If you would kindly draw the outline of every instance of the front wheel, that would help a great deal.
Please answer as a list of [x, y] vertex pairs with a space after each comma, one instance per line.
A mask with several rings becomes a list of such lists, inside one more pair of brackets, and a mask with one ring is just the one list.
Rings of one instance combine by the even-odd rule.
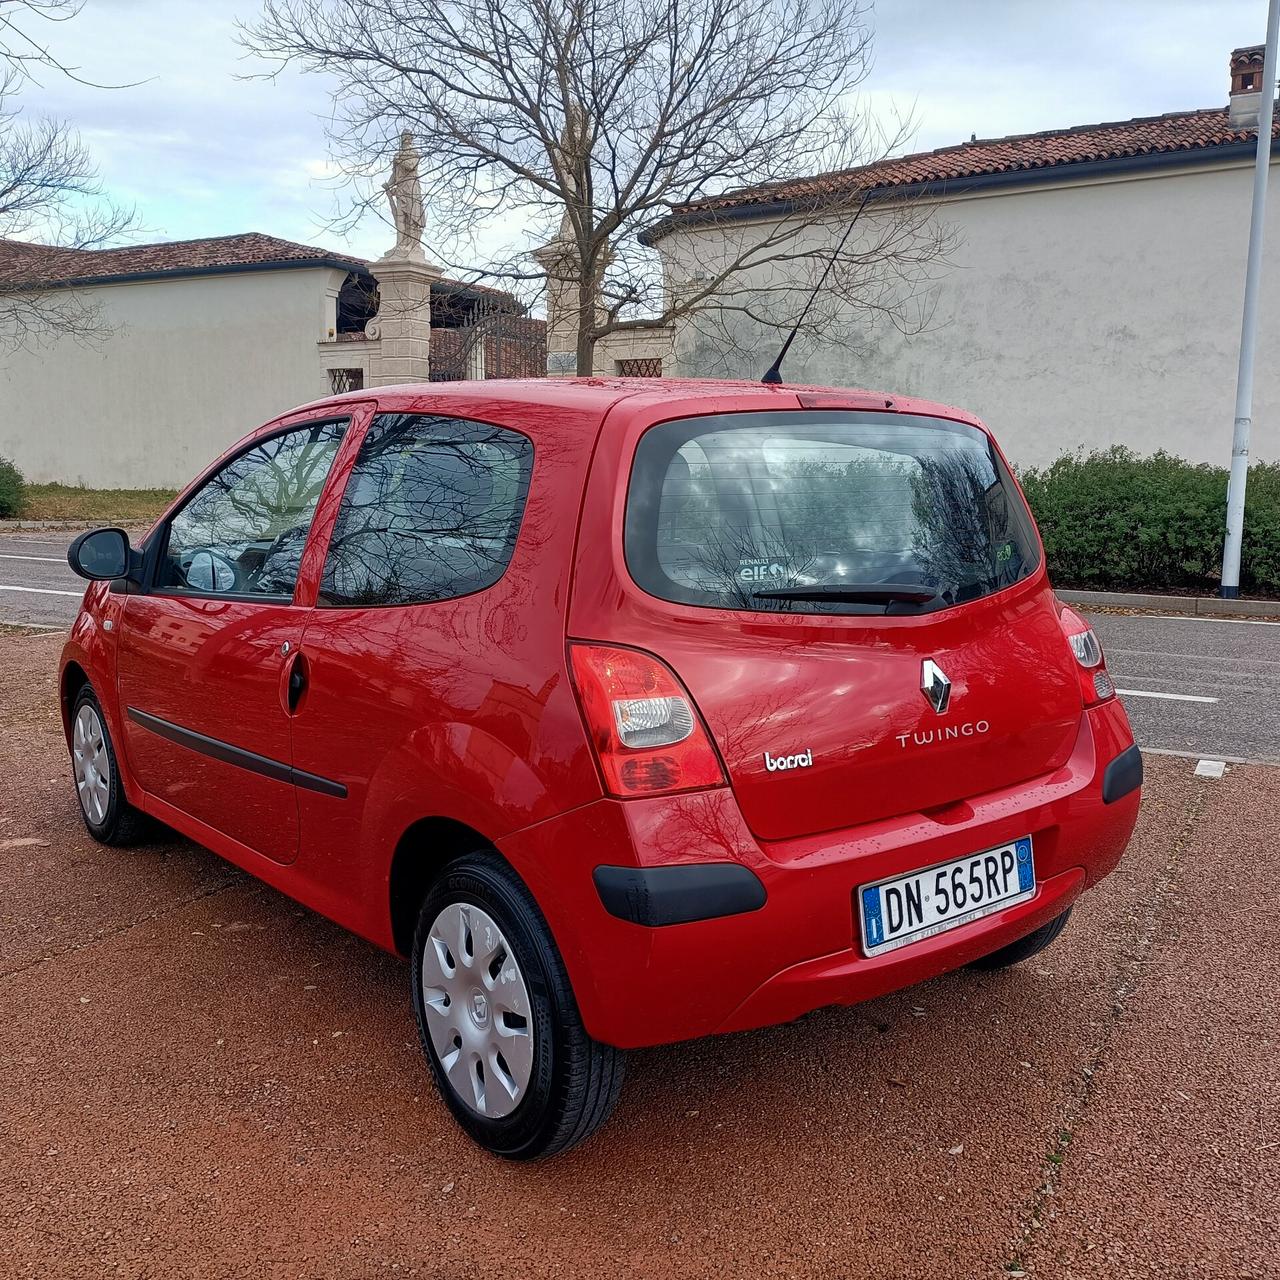
[[972, 962], [972, 967], [980, 969], [993, 970], [1005, 968], [1038, 954], [1054, 942], [1064, 929], [1071, 915], [1069, 906], [1064, 912], [1024, 937], [986, 956]]
[[582, 1023], [565, 968], [543, 917], [525, 886], [495, 853], [477, 852], [454, 861], [425, 896], [415, 933], [412, 961], [412, 996], [421, 1042], [439, 1091], [459, 1124], [481, 1147], [509, 1159], [532, 1159], [564, 1151], [594, 1133], [611, 1114], [620, 1092], [624, 1060], [622, 1052], [591, 1039]]
[[103, 844], [116, 846], [136, 843], [145, 833], [146, 823], [145, 816], [128, 803], [120, 778], [117, 756], [98, 699], [87, 683], [78, 693], [72, 709], [71, 751], [73, 774], [83, 820], [91, 836]]

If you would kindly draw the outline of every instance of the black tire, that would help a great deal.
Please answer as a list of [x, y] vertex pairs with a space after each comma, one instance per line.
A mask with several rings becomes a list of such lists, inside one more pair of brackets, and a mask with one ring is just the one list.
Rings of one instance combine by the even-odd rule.
[[[477, 1144], [494, 1154], [513, 1160], [531, 1160], [563, 1152], [590, 1136], [608, 1119], [619, 1097], [624, 1071], [624, 1053], [592, 1039], [583, 1026], [565, 967], [544, 918], [526, 887], [496, 853], [482, 850], [453, 860], [425, 895], [413, 941], [411, 992], [421, 1045], [439, 1091], [457, 1122]], [[528, 994], [529, 1024], [533, 1035], [530, 1075], [524, 1093], [509, 1114], [496, 1118], [480, 1113], [454, 1088], [432, 1041], [423, 979], [424, 956], [435, 920], [453, 903], [480, 908], [495, 922], [510, 950]], [[439, 1012], [431, 1012], [440, 1034]]]
[[971, 967], [986, 970], [996, 970], [1011, 966], [1038, 954], [1054, 942], [1064, 929], [1071, 915], [1069, 906], [1064, 912], [1024, 937], [986, 956], [971, 962]]
[[[72, 736], [71, 743], [73, 782], [76, 786], [78, 806], [87, 831], [96, 841], [109, 846], [128, 846], [141, 842], [150, 828], [147, 818], [129, 803], [122, 788], [116, 751], [99, 701], [91, 686], [87, 684], [81, 688], [74, 701], [71, 713]], [[102, 744], [109, 768], [104, 811], [100, 817], [91, 814], [82, 800], [76, 776], [76, 727], [81, 711], [85, 707], [91, 708], [101, 732]]]

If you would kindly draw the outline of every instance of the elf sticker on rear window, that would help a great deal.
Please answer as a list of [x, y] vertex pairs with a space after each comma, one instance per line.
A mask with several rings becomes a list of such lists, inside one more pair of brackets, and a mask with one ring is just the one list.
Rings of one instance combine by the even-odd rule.
[[782, 565], [762, 557], [756, 557], [740, 560], [737, 576], [743, 582], [769, 582], [785, 577], [785, 571]]

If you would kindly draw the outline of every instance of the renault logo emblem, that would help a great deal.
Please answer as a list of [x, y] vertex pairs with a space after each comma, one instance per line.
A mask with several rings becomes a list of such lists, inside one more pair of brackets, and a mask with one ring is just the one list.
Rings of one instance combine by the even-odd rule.
[[937, 714], [945, 714], [948, 709], [952, 682], [933, 659], [926, 659], [922, 665], [921, 690]]

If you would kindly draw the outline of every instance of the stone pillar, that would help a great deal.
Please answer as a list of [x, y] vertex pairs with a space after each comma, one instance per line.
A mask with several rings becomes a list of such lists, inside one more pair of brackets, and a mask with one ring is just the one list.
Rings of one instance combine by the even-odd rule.
[[441, 270], [421, 257], [388, 255], [369, 265], [379, 287], [379, 311], [366, 326], [366, 335], [379, 343], [377, 355], [371, 361], [369, 386], [428, 381], [430, 369], [431, 285], [442, 276]]
[[[576, 253], [572, 245], [558, 238], [531, 252], [544, 272], [547, 280], [547, 374], [552, 375], [574, 375], [577, 371], [578, 297]], [[643, 368], [646, 376], [660, 376], [669, 370], [673, 358], [675, 330], [671, 324], [662, 325], [654, 322], [643, 327], [617, 331], [598, 340], [594, 346], [592, 375], [597, 376], [642, 376], [630, 370]], [[606, 311], [602, 304], [597, 313], [602, 320]]]
[[552, 375], [574, 375], [577, 370], [578, 306], [575, 253], [571, 245], [558, 238], [531, 252], [547, 277], [547, 374]]

